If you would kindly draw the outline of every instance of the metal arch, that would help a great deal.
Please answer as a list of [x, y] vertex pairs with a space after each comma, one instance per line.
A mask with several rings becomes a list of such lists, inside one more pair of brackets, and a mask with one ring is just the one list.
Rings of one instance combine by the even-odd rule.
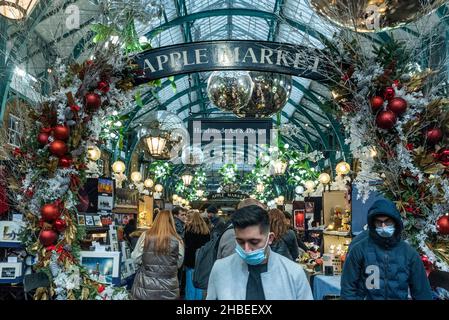
[[[269, 31], [267, 39], [269, 41], [275, 41], [279, 32], [279, 28], [280, 22], [279, 20], [272, 20], [271, 22]], [[283, 8], [284, 5], [286, 0], [276, 0], [274, 7], [273, 13], [278, 16], [282, 16]]]
[[[191, 22], [199, 19], [211, 17], [216, 16], [250, 16], [268, 20], [275, 20], [280, 18], [276, 14], [269, 12], [259, 10], [238, 8], [229, 8], [225, 9], [220, 9], [203, 11], [177, 18], [154, 29], [146, 33], [146, 37], [150, 39], [159, 33], [163, 31], [182, 24], [187, 22]], [[320, 37], [325, 37], [317, 31], [312, 29], [305, 25], [301, 23], [285, 17], [284, 21], [293, 27], [306, 33], [316, 39], [320, 41]]]
[[[325, 115], [329, 121], [335, 134], [339, 144], [343, 152], [345, 158], [346, 160], [346, 157], [350, 158], [350, 156], [349, 147], [347, 146], [342, 138], [341, 133], [341, 125], [333, 118], [328, 116], [327, 112], [323, 112], [323, 115]], [[323, 105], [317, 98], [317, 97], [299, 83], [298, 84], [299, 88], [303, 91], [304, 96], [305, 96], [321, 108]]]

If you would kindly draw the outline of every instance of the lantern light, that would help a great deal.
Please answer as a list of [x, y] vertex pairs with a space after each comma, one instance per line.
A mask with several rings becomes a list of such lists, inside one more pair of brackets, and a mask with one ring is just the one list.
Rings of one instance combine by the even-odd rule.
[[22, 20], [29, 16], [31, 12], [37, 4], [38, 0], [5, 0], [0, 2], [0, 14], [10, 19], [15, 20]]
[[155, 187], [155, 191], [159, 193], [161, 193], [163, 190], [163, 186], [160, 184], [156, 184]]
[[87, 148], [87, 155], [88, 159], [93, 160], [91, 161], [96, 161], [100, 159], [101, 155], [101, 151], [97, 146], [93, 145], [92, 145]]
[[185, 186], [189, 186], [191, 183], [193, 179], [193, 177], [190, 173], [186, 173], [181, 176], [183, 177], [181, 177]]
[[331, 179], [329, 174], [324, 172], [319, 175], [318, 179], [323, 185], [327, 185], [330, 181]]
[[349, 173], [351, 168], [350, 169], [350, 165], [347, 162], [343, 161], [339, 163], [338, 163], [336, 167], [336, 171], [338, 175], [344, 175]]
[[174, 195], [172, 197], [173, 201], [177, 201], [179, 198], [180, 197], [176, 194], [172, 194]]
[[123, 162], [119, 160], [119, 161], [114, 162], [112, 166], [112, 169], [114, 173], [124, 173], [126, 169], [126, 167], [124, 163]]
[[167, 140], [164, 138], [160, 136], [150, 136], [145, 139], [150, 153], [153, 156], [162, 156]]
[[132, 182], [137, 183], [141, 181], [142, 180], [142, 176], [140, 172], [136, 171], [131, 173], [131, 181], [134, 181]]
[[313, 191], [315, 187], [315, 183], [313, 181], [309, 180], [305, 182], [304, 185], [305, 186], [307, 191]]
[[298, 194], [302, 194], [304, 191], [304, 187], [300, 185], [295, 188], [295, 193]]
[[152, 188], [154, 184], [153, 180], [149, 178], [144, 181], [144, 186], [147, 188]]
[[279, 159], [275, 160], [274, 160], [272, 164], [273, 166], [275, 176], [276, 175], [283, 175], [285, 172], [287, 168], [287, 163]]

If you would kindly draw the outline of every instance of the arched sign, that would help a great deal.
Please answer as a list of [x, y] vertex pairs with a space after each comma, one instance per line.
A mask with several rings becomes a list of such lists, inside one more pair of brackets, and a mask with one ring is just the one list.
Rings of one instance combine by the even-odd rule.
[[324, 61], [320, 58], [321, 54], [317, 49], [296, 45], [271, 42], [239, 40], [227, 40], [225, 41], [212, 41], [196, 42], [151, 49], [135, 55], [133, 61], [139, 68], [134, 82], [138, 84], [179, 74], [219, 70], [249, 70], [282, 73], [317, 80], [324, 80], [326, 68]]

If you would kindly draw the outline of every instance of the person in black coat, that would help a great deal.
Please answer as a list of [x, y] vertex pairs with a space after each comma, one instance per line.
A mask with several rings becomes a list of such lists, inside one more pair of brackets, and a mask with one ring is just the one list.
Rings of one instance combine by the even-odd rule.
[[185, 300], [202, 300], [202, 290], [194, 287], [192, 279], [195, 266], [195, 259], [197, 250], [200, 248], [210, 240], [210, 233], [209, 229], [207, 225], [200, 215], [199, 211], [195, 211], [192, 215], [192, 219], [190, 223], [186, 226], [185, 233], [185, 254], [184, 263], [186, 270], [186, 279]]
[[295, 232], [288, 227], [290, 226], [286, 224], [284, 214], [281, 210], [277, 209], [272, 209], [267, 213], [269, 213], [270, 225], [270, 231], [275, 234], [275, 239], [271, 245], [271, 249], [275, 252], [284, 256], [294, 261], [299, 257], [299, 249]]
[[422, 300], [432, 300], [432, 293], [423, 263], [417, 251], [404, 241], [401, 236], [404, 228], [400, 213], [393, 202], [381, 199], [375, 202], [369, 210], [367, 219], [368, 223], [368, 231], [358, 235], [358, 241], [350, 248], [345, 261], [341, 281], [341, 297], [345, 300], [407, 300], [410, 293], [411, 299]]

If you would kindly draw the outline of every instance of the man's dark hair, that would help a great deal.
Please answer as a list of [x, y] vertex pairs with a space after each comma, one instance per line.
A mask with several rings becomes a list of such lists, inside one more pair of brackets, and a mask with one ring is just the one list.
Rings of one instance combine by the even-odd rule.
[[178, 216], [180, 212], [186, 211], [185, 209], [179, 206], [175, 206], [172, 210], [172, 214], [175, 216]]
[[255, 205], [250, 205], [252, 206], [247, 206], [237, 210], [233, 214], [231, 218], [234, 227], [238, 229], [243, 229], [250, 226], [255, 226], [259, 225], [260, 227], [261, 233], [266, 233], [270, 231], [270, 226], [269, 217], [267, 211], [259, 206]]
[[216, 214], [218, 213], [218, 209], [214, 206], [212, 205], [208, 207], [207, 210], [208, 213]]

